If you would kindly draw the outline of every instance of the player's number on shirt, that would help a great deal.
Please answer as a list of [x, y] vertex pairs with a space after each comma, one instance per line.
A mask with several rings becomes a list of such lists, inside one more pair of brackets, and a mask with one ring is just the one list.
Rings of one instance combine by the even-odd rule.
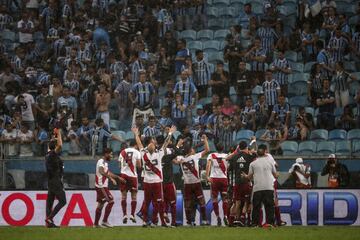
[[[151, 164], [155, 166], [158, 165], [158, 160], [156, 159], [152, 159], [154, 160], [150, 160]], [[145, 163], [145, 170], [148, 171], [153, 171], [148, 167]]]
[[192, 169], [193, 167], [194, 169], [195, 164], [194, 160], [191, 160], [186, 163], [188, 164], [183, 164], [183, 170], [187, 171], [190, 170], [189, 167], [190, 165]]
[[126, 158], [123, 160], [125, 160], [124, 163], [129, 166], [131, 164], [133, 155], [133, 152], [127, 152]]

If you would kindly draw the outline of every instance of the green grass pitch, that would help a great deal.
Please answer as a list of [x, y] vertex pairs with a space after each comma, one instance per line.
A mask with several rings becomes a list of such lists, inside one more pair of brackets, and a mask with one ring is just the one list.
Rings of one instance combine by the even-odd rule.
[[100, 240], [113, 239], [125, 240], [129, 239], [134, 240], [183, 240], [227, 240], [231, 239], [242, 240], [242, 239], [251, 240], [255, 239], [274, 240], [288, 239], [293, 240], [315, 240], [322, 239], [329, 240], [333, 239], [340, 240], [355, 239], [360, 239], [360, 227], [338, 226], [334, 227], [284, 227], [271, 229], [251, 228], [202, 227], [179, 227], [174, 229], [156, 228], [128, 227], [115, 227], [111, 229], [107, 229], [79, 227], [71, 227], [55, 229], [47, 229], [44, 227], [0, 227], [0, 240], [24, 240], [29, 239], [40, 240], [44, 239], [49, 240], [89, 240], [96, 239]]

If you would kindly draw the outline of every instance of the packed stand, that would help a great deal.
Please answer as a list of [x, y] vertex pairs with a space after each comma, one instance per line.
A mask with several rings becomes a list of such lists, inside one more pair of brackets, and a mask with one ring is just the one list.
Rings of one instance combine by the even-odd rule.
[[[2, 151], [7, 157], [41, 155], [47, 151], [47, 144], [54, 128], [60, 128], [64, 139], [63, 152], [70, 155], [99, 155], [105, 146], [111, 146], [117, 153], [124, 147], [123, 142], [132, 138], [131, 127], [136, 126], [143, 137], [150, 136], [167, 135], [172, 125], [176, 125], [178, 130], [173, 136], [189, 136], [196, 151], [204, 148], [201, 137], [204, 133], [208, 136], [211, 150], [220, 142], [228, 153], [241, 139], [248, 142], [255, 137], [269, 145], [272, 154], [319, 153], [317, 141], [342, 140], [327, 150], [332, 153], [342, 146], [347, 154], [360, 152], [359, 136], [354, 129], [360, 127], [359, 59], [360, 55], [360, 3], [348, 1], [348, 5], [339, 5], [334, 1], [321, 1], [320, 5], [315, 1], [268, 0], [262, 1], [225, 0], [171, 1], [82, 1], [69, 0], [57, 1], [15, 1], [1, 1], [0, 14], [0, 28], [1, 34], [0, 115]], [[307, 140], [316, 141], [312, 146]], [[303, 145], [313, 147], [299, 149]]]

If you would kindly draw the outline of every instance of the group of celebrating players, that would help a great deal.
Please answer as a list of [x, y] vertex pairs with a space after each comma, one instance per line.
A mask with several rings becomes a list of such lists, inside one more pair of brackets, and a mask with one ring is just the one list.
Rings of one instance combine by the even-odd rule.
[[[173, 164], [179, 164], [182, 170], [184, 183], [183, 191], [187, 226], [195, 226], [196, 206], [200, 208], [201, 225], [209, 225], [206, 215], [205, 199], [202, 188], [199, 164], [200, 159], [207, 156], [206, 177], [211, 187], [211, 196], [214, 212], [217, 218], [217, 225], [222, 226], [222, 220], [225, 226], [261, 226], [262, 217], [251, 216], [252, 206], [251, 202], [252, 182], [248, 175], [250, 163], [257, 158], [256, 149], [256, 139], [252, 140], [249, 148], [246, 142], [240, 142], [236, 150], [230, 154], [223, 153], [223, 148], [219, 143], [216, 147], [217, 153], [209, 153], [209, 146], [206, 134], [201, 137], [205, 147], [203, 151], [196, 153], [192, 147], [191, 139], [179, 138], [176, 142], [171, 135], [176, 131], [176, 127], [172, 127], [167, 137], [160, 136], [156, 138], [150, 137], [141, 139], [138, 128], [133, 128], [134, 139], [129, 142], [129, 146], [120, 152], [119, 161], [121, 174], [117, 176], [109, 171], [108, 163], [112, 158], [112, 150], [108, 148], [104, 149], [104, 157], [98, 160], [96, 167], [96, 175], [95, 186], [97, 194], [97, 204], [94, 227], [113, 227], [108, 221], [108, 217], [114, 204], [114, 200], [108, 188], [109, 179], [115, 185], [119, 182], [121, 194], [121, 205], [123, 213], [123, 223], [126, 224], [129, 220], [136, 224], [135, 212], [137, 205], [138, 178], [137, 169], [142, 169], [144, 199], [141, 209], [144, 228], [157, 225], [159, 216], [162, 227], [176, 227], [176, 191], [173, 172]], [[275, 194], [275, 215], [276, 225], [280, 226], [287, 224], [281, 220], [280, 213]], [[127, 192], [131, 192], [131, 215], [127, 215]], [[220, 193], [224, 218], [220, 218], [218, 198]], [[149, 206], [152, 202], [153, 209], [151, 222], [149, 220]], [[101, 225], [99, 223], [103, 207], [107, 203]], [[266, 154], [270, 161], [275, 161], [270, 154]], [[169, 209], [171, 214], [171, 224], [168, 215]], [[276, 178], [273, 183], [276, 184]]]
[[[109, 171], [109, 162], [113, 157], [111, 148], [104, 148], [103, 157], [97, 161], [95, 183], [98, 204], [96, 209], [94, 227], [113, 227], [108, 221], [114, 202], [113, 196], [109, 190], [109, 180], [115, 185], [119, 183], [122, 196], [121, 205], [123, 212], [123, 223], [126, 224], [129, 220], [136, 224], [135, 212], [137, 205], [138, 175], [136, 170], [142, 170], [144, 198], [141, 209], [144, 227], [157, 225], [159, 215], [162, 227], [176, 227], [176, 190], [174, 182], [173, 164], [179, 164], [182, 170], [184, 182], [183, 190], [186, 220], [186, 225], [195, 226], [196, 208], [200, 208], [201, 225], [209, 225], [206, 213], [205, 200], [201, 184], [200, 159], [207, 156], [206, 177], [211, 187], [211, 196], [214, 212], [217, 218], [217, 225], [239, 226], [262, 226], [262, 215], [261, 204], [265, 207], [267, 225], [276, 225], [281, 226], [287, 224], [281, 220], [276, 191], [263, 200], [261, 194], [251, 200], [252, 193], [264, 174], [260, 173], [260, 178], [253, 174], [252, 165], [260, 159], [265, 163], [274, 166], [270, 178], [265, 179], [265, 185], [269, 185], [266, 189], [276, 189], [276, 163], [263, 144], [257, 147], [255, 137], [250, 143], [248, 148], [247, 142], [241, 141], [235, 151], [230, 154], [223, 153], [223, 148], [220, 143], [216, 145], [216, 153], [209, 153], [209, 147], [207, 136], [203, 135], [201, 139], [204, 144], [204, 150], [196, 153], [192, 146], [191, 139], [179, 137], [176, 142], [172, 135], [177, 129], [172, 126], [166, 138], [162, 136], [141, 139], [138, 128], [133, 128], [134, 139], [129, 142], [129, 146], [121, 151], [119, 156], [120, 170], [120, 176]], [[48, 178], [48, 196], [46, 204], [46, 217], [45, 222], [47, 227], [56, 227], [53, 220], [55, 216], [66, 203], [66, 197], [62, 180], [63, 176], [63, 163], [59, 155], [61, 151], [61, 132], [56, 129], [54, 131], [56, 137], [49, 143], [49, 151], [45, 157], [45, 161]], [[127, 192], [131, 192], [131, 215], [127, 215]], [[220, 218], [218, 198], [220, 193], [224, 218]], [[153, 207], [151, 221], [148, 221], [150, 202]], [[104, 205], [106, 204], [105, 211], [101, 224], [99, 223]], [[55, 198], [59, 199], [57, 205], [53, 208]], [[168, 215], [169, 209], [171, 213], [171, 224]], [[252, 181], [255, 185], [253, 190]]]

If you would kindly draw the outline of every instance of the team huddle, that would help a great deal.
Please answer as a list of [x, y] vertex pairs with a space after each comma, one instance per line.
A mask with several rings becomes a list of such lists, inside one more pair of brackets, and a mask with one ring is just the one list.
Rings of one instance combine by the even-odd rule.
[[[141, 207], [142, 218], [144, 227], [157, 226], [159, 217], [163, 227], [176, 227], [176, 188], [174, 182], [173, 164], [180, 165], [183, 175], [183, 189], [186, 222], [187, 226], [195, 226], [196, 210], [200, 209], [200, 225], [210, 225], [206, 215], [205, 199], [201, 183], [200, 159], [207, 156], [206, 173], [206, 178], [211, 187], [211, 198], [214, 212], [217, 218], [217, 225], [238, 226], [281, 226], [287, 224], [281, 220], [276, 191], [278, 174], [276, 168], [277, 164], [273, 158], [267, 151], [267, 146], [262, 144], [257, 147], [255, 138], [248, 144], [242, 140], [235, 151], [230, 154], [224, 153], [224, 148], [221, 144], [217, 144], [215, 153], [208, 154], [210, 150], [206, 134], [202, 136], [201, 140], [204, 144], [204, 150], [196, 153], [192, 146], [191, 138], [178, 137], [177, 141], [172, 137], [177, 128], [172, 126], [166, 138], [162, 136], [141, 138], [137, 128], [133, 128], [134, 139], [129, 141], [129, 146], [121, 151], [119, 155], [120, 176], [109, 171], [109, 163], [113, 157], [111, 148], [104, 148], [102, 158], [97, 161], [96, 167], [95, 186], [97, 198], [97, 206], [95, 214], [94, 227], [113, 227], [107, 220], [115, 203], [109, 188], [109, 180], [115, 185], [119, 184], [122, 196], [121, 205], [123, 212], [123, 223], [125, 224], [129, 221], [136, 223], [135, 213], [137, 206], [138, 176], [137, 171], [141, 171], [143, 182], [144, 200]], [[49, 144], [49, 151], [44, 159], [48, 176], [48, 196], [46, 204], [46, 226], [50, 228], [57, 227], [52, 220], [66, 203], [66, 197], [63, 182], [63, 162], [59, 156], [62, 146], [61, 131], [54, 129], [54, 138]], [[127, 214], [127, 192], [131, 193], [131, 214]], [[222, 202], [223, 218], [220, 217], [219, 204], [219, 194]], [[148, 219], [150, 202], [153, 207], [151, 219]], [[262, 205], [265, 209], [266, 221], [263, 225]], [[104, 215], [101, 224], [99, 222], [105, 205]], [[53, 207], [55, 197], [60, 201]], [[169, 211], [171, 215], [171, 222], [168, 215]]]
[[[137, 203], [138, 179], [137, 169], [141, 169], [143, 181], [144, 200], [141, 207], [142, 218], [144, 227], [158, 225], [158, 218], [163, 227], [176, 227], [176, 190], [174, 182], [173, 164], [180, 165], [183, 175], [183, 189], [186, 223], [190, 226], [195, 226], [196, 209], [200, 209], [200, 225], [210, 225], [206, 215], [205, 199], [201, 183], [200, 160], [207, 156], [206, 178], [211, 187], [211, 197], [213, 205], [213, 210], [217, 218], [217, 225], [238, 226], [257, 226], [262, 225], [262, 203], [265, 208], [266, 216], [266, 224], [282, 226], [286, 223], [281, 220], [276, 198], [276, 193], [270, 196], [264, 191], [259, 191], [256, 198], [251, 201], [253, 180], [256, 182], [254, 175], [259, 174], [254, 172], [256, 165], [252, 166], [258, 160], [268, 162], [273, 175], [270, 189], [276, 189], [276, 178], [275, 161], [267, 151], [266, 147], [261, 145], [257, 151], [255, 138], [248, 146], [243, 140], [232, 154], [223, 153], [223, 148], [220, 144], [216, 145], [216, 153], [209, 153], [209, 144], [205, 134], [201, 139], [204, 143], [204, 150], [196, 153], [192, 147], [191, 139], [179, 138], [176, 142], [172, 135], [177, 130], [173, 126], [166, 138], [162, 136], [156, 137], [145, 137], [141, 139], [138, 128], [133, 128], [134, 140], [129, 141], [129, 146], [120, 152], [119, 158], [120, 172], [119, 176], [109, 172], [108, 163], [112, 158], [112, 150], [108, 148], [104, 149], [103, 159], [98, 160], [96, 167], [96, 177], [95, 184], [98, 204], [96, 210], [94, 227], [113, 227], [108, 221], [108, 217], [114, 204], [114, 200], [108, 188], [109, 180], [116, 186], [118, 182], [122, 196], [120, 201], [123, 213], [123, 221], [125, 225], [128, 221], [137, 222], [135, 214]], [[131, 214], [127, 213], [127, 192], [131, 193]], [[219, 193], [222, 201], [223, 217], [220, 217], [219, 204]], [[105, 212], [101, 224], [99, 223], [103, 208], [106, 203]], [[150, 202], [153, 207], [152, 216], [149, 216], [149, 210]], [[171, 212], [171, 220], [167, 214]], [[261, 184], [256, 184], [263, 190]]]

